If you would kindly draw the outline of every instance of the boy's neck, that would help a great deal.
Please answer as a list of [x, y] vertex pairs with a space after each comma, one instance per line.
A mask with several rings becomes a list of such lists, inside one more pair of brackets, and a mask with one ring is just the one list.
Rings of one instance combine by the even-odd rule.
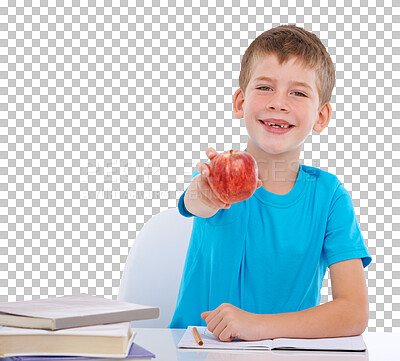
[[258, 166], [259, 179], [261, 179], [263, 187], [270, 192], [281, 195], [289, 193], [295, 184], [299, 170], [299, 159], [301, 148], [289, 153], [277, 155], [269, 154], [255, 150], [249, 145], [246, 150], [255, 158]]

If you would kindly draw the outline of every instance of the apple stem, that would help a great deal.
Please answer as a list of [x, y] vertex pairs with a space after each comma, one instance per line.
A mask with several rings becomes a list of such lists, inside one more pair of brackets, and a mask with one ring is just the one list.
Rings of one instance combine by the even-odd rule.
[[230, 154], [234, 153], [233, 152], [232, 148], [230, 151]]

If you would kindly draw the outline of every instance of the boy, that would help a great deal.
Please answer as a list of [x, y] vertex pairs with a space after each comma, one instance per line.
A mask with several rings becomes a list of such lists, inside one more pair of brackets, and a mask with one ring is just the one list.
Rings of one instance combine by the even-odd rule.
[[[300, 164], [299, 159], [304, 141], [312, 129], [320, 133], [327, 127], [331, 116], [330, 98], [335, 81], [335, 70], [330, 57], [320, 40], [313, 34], [293, 25], [286, 25], [269, 30], [254, 40], [243, 56], [239, 81], [241, 87], [234, 93], [233, 108], [235, 118], [243, 118], [248, 132], [247, 150], [257, 161], [260, 179], [255, 193], [247, 200], [230, 205], [222, 204], [211, 190], [207, 180], [209, 173], [204, 163], [198, 163], [190, 185], [180, 199], [178, 206], [180, 213], [185, 217], [195, 216], [175, 312], [170, 327], [183, 329], [189, 325], [206, 325], [213, 334], [223, 341], [230, 341], [236, 337], [245, 340], [257, 340], [281, 337], [300, 338], [315, 338], [360, 335], [368, 324], [368, 296], [363, 268], [372, 262], [359, 228], [350, 196], [336, 176], [318, 169]], [[320, 291], [327, 266], [330, 268], [333, 300], [320, 306]], [[213, 147], [206, 150], [209, 160], [217, 154]]]

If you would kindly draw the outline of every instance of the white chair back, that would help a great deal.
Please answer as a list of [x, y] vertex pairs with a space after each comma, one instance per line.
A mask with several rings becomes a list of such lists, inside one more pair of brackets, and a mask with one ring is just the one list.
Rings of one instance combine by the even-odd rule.
[[117, 300], [159, 307], [161, 316], [157, 319], [131, 322], [133, 327], [167, 327], [171, 321], [175, 307], [182, 273], [192, 229], [193, 217], [188, 218], [180, 215], [177, 208], [173, 208], [164, 211], [151, 218], [143, 227], [133, 244], [128, 255]]

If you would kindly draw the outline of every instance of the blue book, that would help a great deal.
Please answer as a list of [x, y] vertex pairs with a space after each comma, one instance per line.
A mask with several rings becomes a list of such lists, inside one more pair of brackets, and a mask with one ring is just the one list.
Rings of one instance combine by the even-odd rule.
[[142, 360], [150, 360], [151, 358], [155, 358], [155, 355], [142, 347], [134, 343], [132, 343], [130, 350], [126, 358], [95, 358], [91, 357], [71, 356], [16, 356], [4, 358], [0, 358], [0, 361], [67, 361], [84, 360], [103, 361], [120, 360], [135, 359], [135, 361], [139, 359]]

